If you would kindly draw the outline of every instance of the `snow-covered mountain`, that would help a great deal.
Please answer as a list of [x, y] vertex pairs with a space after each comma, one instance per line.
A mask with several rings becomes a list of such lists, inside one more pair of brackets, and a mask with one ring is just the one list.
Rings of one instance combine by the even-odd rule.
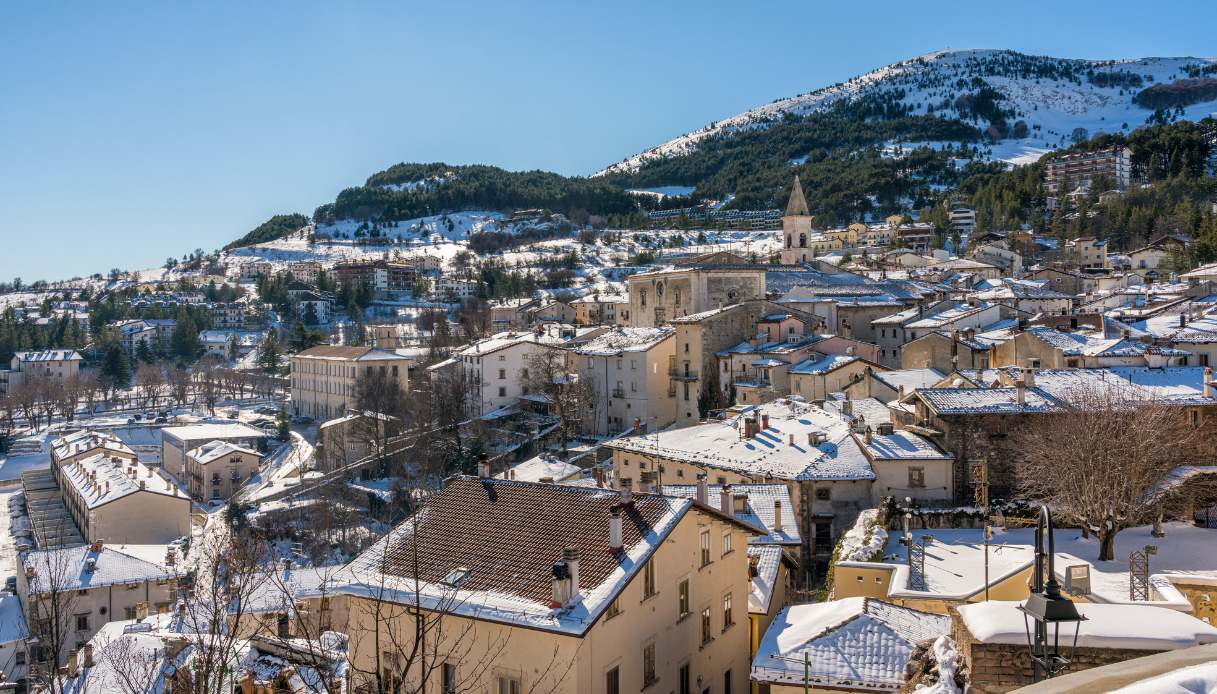
[[[887, 95], [910, 107], [913, 114], [937, 113], [945, 116], [971, 118], [956, 107], [956, 99], [988, 87], [1000, 94], [999, 107], [1015, 113], [1008, 123], [1025, 122], [1028, 136], [1003, 138], [989, 149], [989, 157], [1020, 163], [1033, 161], [1050, 149], [1071, 144], [1076, 128], [1085, 129], [1088, 136], [1132, 130], [1144, 124], [1154, 111], [1134, 103], [1134, 97], [1144, 89], [1187, 79], [1211, 77], [1217, 72], [1217, 59], [1181, 57], [1097, 61], [1030, 56], [1007, 50], [960, 50], [936, 52], [877, 69], [844, 82], [792, 97], [780, 99], [732, 117], [712, 123], [612, 165], [595, 174], [634, 173], [649, 162], [691, 153], [707, 138], [769, 127], [790, 115], [805, 116], [845, 100], [871, 95]], [[1217, 113], [1217, 98], [1185, 106], [1179, 118], [1195, 120]]]

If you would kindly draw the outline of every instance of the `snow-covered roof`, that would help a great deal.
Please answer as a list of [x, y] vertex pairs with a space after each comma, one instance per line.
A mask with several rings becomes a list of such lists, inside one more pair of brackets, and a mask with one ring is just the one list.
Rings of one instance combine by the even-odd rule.
[[863, 441], [862, 445], [870, 457], [874, 460], [923, 461], [930, 460], [952, 460], [955, 456], [941, 451], [929, 440], [915, 433], [903, 430], [896, 430], [889, 434], [872, 434], [869, 442]]
[[777, 583], [782, 557], [782, 548], [776, 545], [765, 545], [749, 544], [747, 550], [750, 561], [755, 560], [756, 573], [752, 576], [749, 597], [749, 612], [753, 613], [768, 614]]
[[23, 363], [49, 362], [52, 361], [79, 361], [83, 359], [80, 354], [74, 350], [54, 349], [49, 350], [31, 351], [19, 351], [14, 353], [14, 358]]
[[[1078, 612], [1086, 619], [1078, 624], [1077, 646], [1085, 648], [1106, 648], [1162, 651], [1217, 643], [1217, 628], [1186, 613], [1158, 606], [1125, 604], [1116, 605], [1075, 602]], [[958, 610], [961, 620], [978, 643], [990, 644], [1027, 645], [1025, 614], [1018, 609], [1020, 601], [990, 601], [959, 606]], [[1072, 640], [1073, 626], [1062, 626]]]
[[757, 682], [793, 685], [804, 685], [804, 662], [808, 663], [809, 684], [816, 686], [857, 690], [897, 690], [906, 682], [906, 666], [917, 644], [950, 632], [950, 618], [894, 605], [869, 598], [855, 597], [829, 602], [795, 605], [783, 609], [765, 633], [752, 664], [752, 679]]
[[918, 390], [916, 396], [920, 398], [939, 415], [986, 414], [1010, 414], [1034, 412], [1050, 412], [1059, 410], [1060, 406], [1050, 395], [1037, 387], [1029, 387], [1025, 389], [1025, 402], [1018, 403], [1016, 388], [928, 388]]
[[104, 546], [100, 552], [94, 552], [88, 544], [74, 547], [32, 551], [24, 555], [22, 560], [25, 570], [34, 569], [34, 575], [29, 581], [30, 594], [36, 595], [53, 590], [86, 590], [101, 587], [172, 579], [178, 575], [178, 570], [163, 563], [168, 549], [167, 545], [152, 545]]
[[993, 304], [980, 302], [975, 306], [963, 303], [940, 309], [936, 309], [932, 312], [928, 312], [925, 316], [903, 325], [906, 329], [938, 328], [949, 325], [957, 321], [993, 308]]
[[1034, 371], [1035, 388], [1059, 400], [1066, 400], [1085, 390], [1095, 391], [1114, 390], [1127, 393], [1130, 398], [1151, 399], [1160, 403], [1178, 405], [1206, 405], [1217, 404], [1217, 400], [1211, 395], [1205, 396], [1204, 366], [1182, 366], [1158, 368], [1123, 366], [1086, 369], [1046, 369]]
[[675, 335], [674, 327], [616, 327], [591, 340], [577, 349], [578, 354], [588, 356], [614, 356], [627, 352], [644, 352]]
[[477, 357], [518, 345], [528, 344], [546, 346], [560, 346], [565, 343], [561, 338], [544, 334], [539, 335], [532, 331], [510, 331], [499, 333], [471, 344], [458, 353], [461, 356]]
[[52, 440], [50, 444], [51, 453], [54, 459], [59, 460], [98, 448], [125, 453], [134, 456], [134, 451], [117, 437], [107, 432], [84, 429]]
[[188, 455], [203, 465], [234, 453], [258, 456], [257, 451], [231, 442], [216, 440], [204, 444], [189, 451]]
[[789, 374], [798, 374], [815, 375], [826, 374], [860, 360], [856, 355], [825, 355], [805, 360], [794, 366], [789, 370]]
[[575, 465], [550, 456], [540, 455], [518, 463], [502, 473], [494, 476], [499, 479], [507, 479], [524, 482], [539, 482], [546, 478], [551, 479], [555, 482], [564, 481], [581, 473], [581, 468]]
[[[605, 444], [612, 449], [636, 452], [707, 467], [731, 471], [761, 479], [768, 475], [785, 480], [874, 480], [874, 471], [849, 432], [849, 423], [846, 417], [795, 399], [781, 399], [745, 410], [724, 420], [617, 439]], [[750, 438], [741, 438], [744, 417], [754, 416], [759, 419], [762, 414], [769, 414], [769, 426]], [[812, 438], [817, 435], [825, 437], [822, 443], [813, 443]]]
[[[801, 541], [793, 506], [788, 487], [783, 484], [736, 484], [727, 486], [731, 496], [740, 495], [746, 497], [743, 511], [733, 511], [734, 517], [755, 527], [764, 534], [751, 539], [749, 544], [761, 544], [798, 545]], [[696, 485], [663, 485], [662, 494], [688, 498], [696, 498]], [[707, 485], [709, 505], [719, 507], [723, 485]], [[782, 504], [781, 527], [777, 528], [776, 501]]]
[[3, 590], [0, 594], [0, 645], [6, 644], [25, 639], [28, 635], [24, 613], [18, 596]]
[[265, 438], [267, 433], [240, 422], [210, 422], [184, 426], [161, 428], [162, 437], [171, 437], [184, 442], [204, 440], [257, 438]]
[[136, 493], [151, 493], [184, 499], [189, 498], [176, 482], [164, 475], [157, 469], [136, 460], [114, 459], [105, 453], [97, 453], [64, 466], [62, 470], [63, 479], [73, 488], [90, 510]]
[[869, 375], [875, 379], [895, 390], [899, 390], [900, 386], [904, 386], [906, 393], [922, 388], [928, 388], [939, 382], [945, 376], [942, 372], [932, 368], [911, 368], [913, 369], [872, 370]]
[[1107, 338], [1100, 334], [1077, 332], [1064, 332], [1043, 326], [1030, 327], [1026, 332], [1052, 347], [1059, 350], [1066, 356], [1123, 357], [1136, 357], [1144, 355], [1150, 351], [1168, 356], [1187, 356], [1187, 352], [1149, 345], [1138, 341], [1121, 338]]

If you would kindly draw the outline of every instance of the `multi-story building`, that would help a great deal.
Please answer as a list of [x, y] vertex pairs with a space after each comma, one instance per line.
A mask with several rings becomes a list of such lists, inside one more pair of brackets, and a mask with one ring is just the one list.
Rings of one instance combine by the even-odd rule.
[[344, 415], [357, 401], [359, 379], [377, 375], [397, 381], [404, 392], [407, 387], [410, 359], [389, 350], [372, 347], [322, 345], [310, 348], [292, 356], [291, 367], [292, 410], [296, 414], [317, 419], [327, 419]]
[[958, 200], [952, 200], [949, 207], [948, 214], [948, 218], [952, 231], [964, 238], [969, 237], [976, 228], [976, 215], [975, 210], [971, 209], [964, 201]]
[[100, 540], [123, 544], [163, 544], [190, 534], [190, 499], [174, 480], [157, 469], [134, 460], [120, 458], [105, 450], [60, 465], [59, 475], [63, 502], [85, 541], [92, 542]]
[[597, 395], [595, 409], [589, 413], [592, 432], [598, 435], [610, 435], [629, 430], [636, 420], [652, 429], [669, 425], [675, 420], [676, 382], [671, 378], [675, 365], [675, 330], [670, 327], [652, 328], [615, 328], [583, 345], [575, 351], [576, 368], [581, 382], [591, 382]]
[[240, 302], [218, 302], [209, 304], [208, 309], [213, 329], [237, 329], [243, 327], [247, 309], [247, 304]]
[[690, 259], [682, 264], [648, 272], [633, 275], [628, 278], [628, 290], [630, 302], [630, 325], [636, 327], [651, 327], [663, 325], [671, 320], [754, 299], [763, 299], [765, 295], [766, 271], [764, 266], [750, 264], [737, 256], [726, 253], [716, 253]]
[[120, 342], [125, 352], [130, 356], [134, 355], [142, 342], [149, 349], [154, 350], [159, 346], [156, 327], [143, 320], [137, 319], [129, 319], [116, 322], [112, 326], [118, 330]]
[[585, 295], [575, 300], [571, 304], [575, 311], [575, 323], [579, 325], [624, 325], [625, 323], [618, 322], [617, 309], [618, 305], [624, 304], [628, 306], [628, 295], [620, 294], [597, 294]]
[[295, 280], [311, 285], [316, 285], [320, 275], [324, 268], [318, 261], [294, 261], [287, 264], [287, 269], [292, 275]]
[[465, 373], [465, 382], [468, 389], [466, 407], [469, 416], [479, 416], [499, 408], [513, 404], [523, 395], [527, 394], [529, 371], [534, 360], [547, 351], [561, 350], [564, 342], [561, 338], [542, 333], [529, 332], [504, 332], [473, 343], [457, 353], [456, 357]]
[[880, 364], [888, 368], [899, 368], [901, 361], [901, 349], [905, 344], [931, 332], [946, 330], [971, 328], [976, 329], [993, 323], [1000, 319], [1002, 313], [997, 305], [974, 301], [967, 303], [952, 301], [944, 301], [928, 306], [922, 305], [871, 321], [872, 327], [877, 333], [875, 342], [880, 346]]
[[1046, 166], [1044, 182], [1047, 193], [1052, 196], [1067, 192], [1077, 186], [1088, 187], [1094, 178], [1100, 175], [1111, 176], [1119, 190], [1125, 190], [1131, 183], [1131, 149], [1118, 145], [1107, 148], [1085, 152], [1066, 154], [1049, 158]]
[[213, 441], [189, 451], [186, 460], [186, 480], [191, 496], [199, 501], [220, 501], [228, 499], [240, 489], [243, 484], [259, 471], [261, 456], [255, 450], [224, 441]]
[[[653, 690], [743, 692], [748, 690], [750, 569], [747, 542], [762, 532], [748, 523], [694, 498], [492, 479], [456, 477], [429, 500], [425, 513], [398, 526], [343, 569], [355, 577], [332, 592], [345, 598], [346, 632], [353, 641], [390, 643], [392, 634], [413, 634], [411, 609], [434, 610], [445, 626], [436, 652], [450, 654], [448, 662], [426, 675], [435, 691], [468, 687], [508, 693], [543, 690], [558, 693], [615, 694]], [[386, 672], [390, 679], [404, 678], [408, 689], [421, 688], [417, 667], [403, 674], [369, 649], [352, 650], [352, 673]], [[387, 606], [366, 590], [366, 586], [386, 586]], [[392, 647], [410, 651], [410, 637]], [[519, 528], [527, 528], [527, 542], [519, 542]], [[413, 565], [404, 557], [424, 558]]]
[[268, 261], [254, 261], [240, 266], [240, 280], [246, 282], [254, 282], [261, 276], [269, 276], [274, 274], [275, 266]]
[[536, 298], [524, 297], [518, 298], [501, 299], [490, 302], [489, 307], [492, 328], [497, 331], [505, 331], [525, 328], [530, 322], [530, 313], [539, 306], [540, 302]]
[[[169, 613], [177, 599], [179, 579], [183, 573], [176, 552], [162, 544], [131, 544], [118, 548], [98, 540], [90, 544], [29, 552], [20, 557], [24, 569], [17, 574], [19, 600], [30, 626], [30, 634], [39, 641], [30, 648], [30, 661], [52, 671], [67, 658], [70, 651], [79, 651], [102, 626], [115, 619], [134, 619], [140, 615]], [[56, 643], [62, 649], [57, 653], [50, 652]]]
[[174, 427], [166, 427], [161, 430], [161, 465], [164, 470], [181, 480], [186, 480], [186, 465], [188, 452], [204, 444], [216, 441], [223, 441], [247, 448], [257, 449], [261, 440], [267, 438], [266, 433], [240, 422], [224, 422], [220, 423], [206, 423]]
[[36, 351], [21, 351], [13, 353], [8, 370], [0, 370], [0, 393], [10, 392], [24, 382], [43, 380], [64, 381], [78, 376], [83, 359], [78, 352], [68, 349], [51, 349]]
[[1105, 269], [1110, 267], [1107, 251], [1107, 241], [1088, 236], [1077, 238], [1066, 243], [1066, 255], [1071, 262], [1082, 269]]
[[399, 291], [411, 291], [416, 283], [420, 271], [412, 264], [387, 261], [383, 260], [337, 263], [332, 270], [339, 284], [357, 284], [366, 283], [378, 292]]
[[478, 283], [474, 280], [440, 275], [435, 281], [433, 293], [437, 298], [449, 301], [463, 301], [477, 297], [477, 289]]

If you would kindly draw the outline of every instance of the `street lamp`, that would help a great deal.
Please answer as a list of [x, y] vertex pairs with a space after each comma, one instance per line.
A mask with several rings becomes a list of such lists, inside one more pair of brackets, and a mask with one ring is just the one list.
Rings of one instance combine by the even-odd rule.
[[[1054, 571], [1054, 542], [1051, 512], [1046, 506], [1042, 506], [1035, 536], [1034, 587], [1026, 602], [1017, 608], [1023, 612], [1033, 670], [1033, 681], [1052, 678], [1067, 668], [1076, 649], [1080, 625], [1086, 618], [1079, 614], [1074, 603], [1062, 595]], [[1074, 623], [1073, 639], [1068, 659], [1061, 654], [1059, 639], [1061, 624]], [[1044, 546], [1045, 534], [1048, 547], [1046, 553]], [[1045, 556], [1047, 562], [1046, 571], [1047, 579], [1045, 584]], [[1053, 632], [1049, 643], [1049, 626]], [[1031, 625], [1034, 620], [1034, 635]]]

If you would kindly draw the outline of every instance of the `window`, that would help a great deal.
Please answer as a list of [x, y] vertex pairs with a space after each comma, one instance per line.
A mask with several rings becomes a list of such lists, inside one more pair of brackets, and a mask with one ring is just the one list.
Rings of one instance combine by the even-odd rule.
[[701, 644], [704, 645], [708, 643], [712, 640], [711, 627], [711, 607], [707, 607], [702, 610], [701, 617]]
[[815, 499], [819, 501], [831, 501], [831, 489], [828, 487], [815, 487]]
[[456, 665], [452, 663], [444, 663], [442, 671], [442, 694], [455, 694], [457, 690], [456, 675]]
[[634, 359], [630, 359], [630, 370], [635, 370], [637, 369], [636, 360]]
[[79, 631], [85, 631], [89, 630], [89, 615], [85, 614], [80, 615], [76, 615], [76, 629]]
[[26, 664], [26, 655], [24, 651], [18, 649], [14, 656], [14, 664], [18, 666], [22, 666]]
[[925, 475], [923, 467], [910, 467], [908, 472], [909, 478], [909, 484], [910, 488], [921, 488], [925, 487]]
[[521, 685], [518, 679], [506, 676], [500, 676], [498, 679], [498, 694], [521, 694]]
[[656, 683], [657, 679], [656, 672], [656, 664], [655, 643], [647, 644], [643, 649], [643, 688], [648, 687]]
[[686, 617], [690, 614], [690, 587], [689, 580], [685, 579], [679, 583], [678, 612], [678, 618], [682, 619]]
[[679, 694], [691, 694], [690, 679], [690, 666], [687, 662], [679, 667], [678, 684], [678, 690]]
[[732, 593], [726, 593], [723, 598], [723, 630], [725, 631], [732, 626], [733, 626], [734, 622], [732, 609], [733, 605]]
[[722, 554], [724, 556], [733, 550], [733, 537], [731, 529], [723, 532], [722, 543]]
[[499, 397], [505, 397], [506, 395], [506, 388], [504, 387], [499, 387], [498, 392]]
[[498, 372], [498, 377], [501, 381], [502, 380], [506, 378], [506, 370], [504, 369], [499, 369]]
[[605, 615], [606, 620], [611, 619], [621, 614], [620, 603], [619, 599], [614, 599], [606, 610]]
[[706, 530], [702, 530], [700, 534], [700, 566], [704, 567], [711, 563], [710, 552], [710, 533], [708, 529]]
[[644, 600], [656, 595], [655, 572], [653, 558], [644, 565], [644, 578], [643, 582]]
[[723, 694], [732, 694], [732, 674], [731, 670], [724, 671], [723, 688]]
[[605, 681], [605, 690], [606, 694], [620, 694], [620, 674], [619, 667], [614, 667], [606, 672]]

